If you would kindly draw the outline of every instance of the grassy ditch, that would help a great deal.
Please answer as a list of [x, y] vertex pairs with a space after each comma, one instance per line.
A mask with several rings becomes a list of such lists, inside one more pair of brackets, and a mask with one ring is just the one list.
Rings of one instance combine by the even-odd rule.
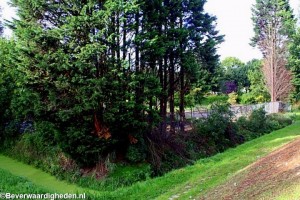
[[106, 191], [104, 190], [95, 192], [84, 188], [58, 181], [53, 177], [41, 171], [13, 160], [5, 160], [9, 158], [1, 156], [0, 168], [6, 170], [15, 175], [24, 177], [31, 182], [48, 190], [52, 190], [64, 192], [68, 191], [85, 192], [91, 192], [96, 199], [168, 199], [172, 197], [179, 199], [185, 199], [196, 197], [208, 190], [226, 181], [233, 175], [261, 157], [279, 148], [283, 145], [299, 137], [300, 133], [300, 121], [296, 121], [295, 123], [289, 126], [248, 142], [237, 147], [226, 151], [209, 158], [198, 160], [194, 165], [170, 172], [161, 177], [147, 180], [133, 184], [132, 186], [120, 188], [114, 191]]

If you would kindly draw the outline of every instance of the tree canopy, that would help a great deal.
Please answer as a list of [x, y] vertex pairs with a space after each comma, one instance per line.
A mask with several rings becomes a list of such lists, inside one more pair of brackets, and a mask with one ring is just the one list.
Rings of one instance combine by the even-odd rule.
[[156, 128], [160, 130], [161, 134], [170, 134], [175, 133], [175, 93], [179, 93], [180, 121], [184, 121], [185, 97], [193, 87], [201, 87], [208, 90], [216, 84], [216, 80], [214, 76], [217, 72], [218, 61], [219, 57], [216, 52], [216, 47], [223, 39], [215, 28], [216, 18], [206, 13], [203, 8], [206, 0], [178, 1], [159, 0], [151, 1], [136, 0], [118, 1], [108, 0], [99, 2], [94, 0], [74, 1], [12, 0], [12, 5], [17, 7], [18, 20], [14, 20], [10, 25], [13, 29], [17, 42], [16, 49], [18, 54], [14, 59], [15, 67], [22, 73], [20, 81], [22, 86], [15, 89], [13, 102], [11, 106], [15, 116], [20, 119], [44, 123], [57, 130], [55, 135], [48, 136], [61, 146], [63, 150], [80, 163], [89, 165], [95, 163], [100, 155], [104, 156], [113, 151], [121, 152], [129, 146], [141, 151], [145, 150], [144, 142], [148, 135]]
[[269, 91], [271, 97], [271, 101], [283, 100], [287, 98], [292, 89], [291, 80], [291, 72], [286, 68], [287, 62], [287, 47], [291, 37], [294, 33], [295, 29], [295, 20], [291, 9], [288, 0], [256, 0], [256, 4], [252, 7], [253, 19], [255, 35], [252, 39], [252, 44], [260, 49], [264, 58], [263, 70], [265, 78], [265, 82]]

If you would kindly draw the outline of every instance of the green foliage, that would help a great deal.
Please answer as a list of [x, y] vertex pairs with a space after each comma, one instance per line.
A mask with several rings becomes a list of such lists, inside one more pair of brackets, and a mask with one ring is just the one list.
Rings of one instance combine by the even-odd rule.
[[276, 114], [272, 114], [267, 116], [267, 120], [271, 121], [270, 122], [274, 121], [278, 123], [277, 127], [276, 128], [272, 128], [272, 125], [270, 128], [273, 130], [277, 130], [285, 127], [292, 124], [293, 122], [293, 118], [291, 115], [290, 117], [279, 113], [274, 113]]
[[248, 118], [244, 117], [240, 117], [236, 122], [238, 129], [239, 134], [243, 135], [244, 136], [246, 140], [251, 140], [269, 132], [283, 128], [289, 125], [293, 122], [291, 118], [283, 115], [284, 114], [276, 114], [266, 115], [266, 112], [262, 109], [257, 109], [259, 110], [254, 110]]
[[10, 120], [12, 119], [10, 108], [11, 102], [14, 94], [14, 90], [20, 85], [18, 78], [20, 78], [19, 73], [20, 75], [20, 73], [17, 68], [13, 61], [13, 58], [18, 55], [16, 55], [15, 47], [16, 45], [14, 41], [9, 41], [5, 39], [0, 37], [0, 61], [1, 59], [0, 66], [0, 132], [3, 131], [4, 125], [6, 123]]
[[202, 99], [200, 104], [203, 105], [210, 105], [216, 103], [227, 103], [228, 99], [228, 96], [226, 95], [208, 95], [210, 96], [206, 96]]
[[[292, 10], [289, 4], [289, 0], [257, 0], [255, 5], [253, 7], [252, 11], [253, 15], [252, 19], [254, 23], [254, 29], [255, 35], [252, 39], [252, 45], [262, 45], [259, 43], [263, 40], [268, 38], [268, 34], [270, 29], [278, 29], [277, 31], [280, 35], [285, 36], [292, 36], [295, 31], [295, 21]], [[259, 46], [264, 53], [268, 49], [263, 49], [263, 47]], [[273, 21], [276, 20], [276, 23]]]
[[[249, 70], [248, 65], [244, 64], [242, 61], [237, 58], [233, 57], [228, 57], [223, 60], [222, 59], [221, 65], [223, 69], [223, 75], [221, 84], [223, 84], [227, 81], [234, 81], [235, 84], [239, 86], [238, 90], [242, 90], [244, 88], [248, 89], [250, 85], [250, 84], [249, 80], [247, 76], [248, 70]], [[221, 85], [221, 88], [226, 87], [223, 85]]]
[[129, 146], [126, 153], [126, 158], [130, 161], [134, 163], [137, 163], [145, 161], [147, 155], [147, 151], [145, 142], [141, 139], [140, 139], [137, 144], [135, 144], [129, 145]]
[[228, 96], [228, 103], [232, 105], [233, 105], [237, 104], [238, 96], [239, 95], [235, 92], [231, 92], [233, 93], [229, 93]]
[[48, 122], [43, 122], [34, 124], [33, 132], [25, 132], [20, 136], [19, 130], [15, 130], [14, 134], [18, 133], [18, 137], [14, 139], [7, 138], [2, 148], [7, 154], [24, 162], [31, 164], [44, 170], [52, 174], [57, 174], [61, 172], [59, 161], [59, 155], [62, 151], [57, 147], [57, 143], [55, 139], [55, 135], [57, 132], [57, 130], [52, 123]]
[[244, 104], [262, 103], [265, 102], [270, 101], [270, 95], [267, 89], [265, 82], [264, 76], [262, 72], [262, 61], [254, 59], [255, 60], [252, 60], [247, 63], [249, 70], [247, 75], [250, 82], [250, 86], [249, 91], [250, 92], [242, 94], [241, 99], [241, 103]]
[[[202, 159], [196, 162], [193, 166], [189, 166], [182, 169], [175, 170], [164, 175], [163, 177], [151, 179], [137, 183], [127, 187], [119, 187], [112, 191], [101, 190], [94, 199], [155, 199], [167, 199], [174, 194], [182, 194], [181, 198], [186, 198], [187, 200], [190, 196], [197, 197], [205, 193], [215, 187], [223, 183], [228, 178], [228, 174], [236, 174], [250, 164], [262, 157], [268, 154], [299, 137], [299, 130], [300, 124], [298, 121], [290, 126], [261, 137], [241, 145], [236, 148], [227, 150], [226, 152], [218, 154], [212, 157]], [[40, 175], [41, 171], [28, 172], [27, 168], [22, 165], [21, 174], [34, 174], [34, 176], [29, 177], [28, 180], [31, 180]], [[62, 192], [73, 191], [68, 188], [70, 185], [65, 183], [64, 187], [60, 186], [60, 192], [63, 188]], [[188, 185], [193, 185], [196, 190], [186, 190]], [[5, 162], [0, 162], [0, 167], [4, 164], [13, 163], [12, 161], [8, 162], [5, 160]], [[43, 180], [44, 185], [49, 182], [49, 178]], [[10, 164], [10, 169], [16, 169], [16, 166]], [[7, 177], [11, 180], [15, 177], [14, 176], [8, 175]], [[52, 186], [59, 185], [56, 183], [51, 182]], [[87, 188], [83, 188], [83, 191], [88, 192]], [[204, 184], [198, 184], [201, 179]], [[180, 193], [185, 190], [188, 193]], [[39, 182], [39, 186], [43, 183]], [[92, 194], [87, 195], [93, 197]], [[1, 156], [2, 161], [4, 160]], [[5, 182], [6, 180], [1, 179]]]
[[229, 108], [229, 104], [213, 104], [207, 118], [203, 118], [199, 119], [194, 122], [195, 129], [194, 130], [194, 134], [197, 135], [198, 139], [199, 146], [204, 144], [208, 146], [213, 148], [213, 150], [209, 150], [206, 152], [219, 152], [223, 151], [229, 147], [233, 146], [239, 143], [235, 125], [233, 124], [232, 119], [233, 115]]
[[15, 176], [7, 171], [0, 169], [0, 192], [2, 192], [14, 194], [43, 194], [47, 193], [52, 192], [47, 189], [40, 186], [38, 186], [29, 181], [24, 178]]
[[[0, 45], [1, 57], [9, 54], [11, 62], [4, 64], [12, 68], [16, 66], [19, 76], [12, 76], [18, 80], [7, 80], [4, 87], [0, 87], [0, 94], [8, 93], [3, 102], [0, 95], [0, 114], [2, 118], [2, 104], [8, 104], [11, 119], [24, 120], [31, 120], [37, 123], [48, 122], [56, 132], [41, 136], [70, 156], [81, 166], [90, 166], [105, 158], [108, 154], [117, 151], [127, 155], [127, 159], [134, 162], [146, 159], [143, 144], [131, 145], [128, 136], [132, 134], [141, 139], [165, 118], [168, 104], [174, 115], [173, 98], [176, 92], [182, 96], [186, 95], [185, 101], [179, 101], [181, 105], [194, 106], [195, 97], [210, 89], [217, 82], [215, 76], [219, 58], [215, 46], [224, 39], [215, 29], [214, 22], [216, 18], [206, 13], [203, 8], [205, 2], [199, 0], [166, 2], [162, 1], [63, 1], [59, 2], [32, 0], [30, 2], [13, 0], [11, 4], [17, 8], [18, 19], [8, 25], [13, 28], [17, 44], [12, 43], [15, 55], [7, 50], [7, 44]], [[200, 88], [195, 95], [189, 92], [191, 87]], [[180, 79], [180, 84], [176, 85], [176, 78]], [[47, 129], [48, 125], [44, 124], [40, 127]], [[157, 101], [162, 102], [158, 109]]]
[[[199, 88], [196, 88], [192, 90], [189, 94], [185, 95], [184, 100], [184, 105], [187, 107], [191, 108], [195, 106], [198, 99], [201, 99], [202, 95], [200, 91], [199, 92]], [[176, 93], [175, 94], [175, 106], [179, 106], [180, 104], [180, 99], [179, 95], [180, 96], [178, 92]]]
[[254, 104], [255, 102], [255, 96], [251, 95], [253, 94], [249, 92], [250, 93], [245, 93], [240, 96], [239, 99], [240, 104]]
[[112, 145], [115, 141], [109, 140], [101, 139], [93, 135], [89, 134], [88, 130], [83, 128], [77, 127], [65, 129], [65, 132], [60, 134], [57, 139], [62, 150], [72, 157], [79, 164], [83, 166], [85, 165], [89, 166], [93, 166], [110, 152], [111, 152]]
[[298, 102], [300, 99], [300, 61], [299, 57], [300, 53], [300, 29], [298, 29], [294, 35], [293, 35], [291, 43], [289, 45], [289, 67], [291, 70], [293, 74], [292, 85], [293, 83], [294, 89], [294, 90], [291, 97], [294, 102]]
[[293, 103], [292, 106], [292, 111], [298, 112], [299, 110], [300, 112], [300, 102], [298, 101], [297, 101]]
[[142, 163], [135, 165], [119, 164], [115, 164], [114, 169], [110, 171], [106, 176], [100, 177], [100, 180], [95, 178], [96, 174], [92, 174], [87, 176], [80, 176], [79, 170], [77, 173], [68, 173], [64, 174], [61, 178], [70, 182], [75, 183], [81, 187], [85, 188], [89, 188], [97, 191], [101, 190], [102, 191], [107, 191], [112, 192], [118, 188], [127, 187], [137, 182], [144, 181], [150, 178], [151, 173], [151, 169], [149, 164]]

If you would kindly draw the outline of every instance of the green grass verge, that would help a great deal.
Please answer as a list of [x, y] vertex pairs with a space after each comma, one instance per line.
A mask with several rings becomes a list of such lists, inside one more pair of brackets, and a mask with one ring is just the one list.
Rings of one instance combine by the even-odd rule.
[[75, 193], [92, 192], [94, 191], [83, 188], [77, 186], [77, 185], [66, 183], [68, 182], [58, 180], [53, 176], [40, 170], [28, 165], [22, 163], [15, 160], [2, 155], [0, 155], [0, 169], [4, 170], [14, 175], [19, 177], [24, 178], [29, 181], [33, 184], [39, 186], [40, 186], [48, 190], [57, 192], [66, 193], [66, 192], [71, 193]]
[[24, 193], [34, 194], [32, 193], [38, 194], [54, 192], [41, 187], [36, 185], [24, 178], [19, 177], [15, 176], [7, 171], [0, 169], [0, 193], [11, 193], [15, 194], [19, 193]]
[[275, 198], [277, 200], [299, 200], [300, 198], [300, 187], [299, 183], [294, 184], [284, 190], [283, 191], [280, 195]]
[[224, 182], [233, 175], [261, 157], [271, 152], [285, 144], [299, 137], [300, 133], [300, 123], [298, 120], [296, 123], [283, 129], [276, 131], [246, 143], [234, 149], [230, 149], [225, 152], [209, 158], [199, 160], [195, 165], [191, 166], [171, 172], [161, 177], [138, 183], [126, 188], [122, 188], [107, 196], [112, 199], [168, 199], [173, 196], [179, 199], [187, 199], [197, 197], [206, 191]]
[[[123, 187], [113, 191], [101, 191], [93, 193], [95, 199], [168, 199], [173, 196], [179, 199], [187, 199], [197, 197], [206, 191], [224, 182], [233, 175], [258, 159], [287, 143], [299, 137], [300, 133], [300, 120], [295, 123], [283, 129], [276, 131], [241, 145], [234, 149], [230, 149], [225, 152], [209, 158], [199, 160], [192, 166], [173, 171], [161, 177], [137, 183], [129, 187]], [[34, 184], [45, 187], [46, 189], [64, 192], [88, 192], [89, 190], [57, 180], [53, 177], [45, 173], [30, 166], [15, 161], [0, 155], [0, 168], [7, 170], [15, 175], [25, 177]]]

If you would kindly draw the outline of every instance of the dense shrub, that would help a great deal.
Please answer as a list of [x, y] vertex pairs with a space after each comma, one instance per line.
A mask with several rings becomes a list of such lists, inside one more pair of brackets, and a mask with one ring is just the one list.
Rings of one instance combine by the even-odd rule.
[[246, 93], [242, 94], [239, 98], [240, 103], [243, 104], [251, 104], [255, 103], [256, 99], [255, 101], [255, 96], [252, 95], [252, 93]]
[[267, 132], [266, 119], [267, 121], [266, 113], [263, 108], [255, 110], [254, 110], [249, 117], [248, 127], [250, 131], [261, 134]]
[[147, 154], [146, 146], [144, 141], [141, 139], [135, 144], [129, 145], [129, 146], [126, 153], [126, 158], [131, 162], [136, 163], [140, 162], [145, 161]]
[[294, 111], [300, 111], [300, 101], [295, 101], [297, 102], [293, 102], [292, 109]]
[[223, 151], [229, 147], [231, 147], [237, 144], [242, 142], [243, 139], [237, 134], [237, 129], [235, 125], [232, 121], [233, 114], [230, 110], [228, 104], [214, 104], [211, 109], [209, 113], [207, 118], [203, 118], [199, 119], [194, 122], [194, 126], [195, 126], [193, 135], [196, 135], [196, 138], [199, 138], [198, 145], [202, 145], [204, 141], [208, 142], [209, 146], [214, 147], [214, 150], [209, 150], [213, 152], [218, 152]]
[[228, 96], [228, 103], [232, 105], [237, 104], [238, 96], [239, 95], [235, 92], [231, 92], [233, 93], [229, 93]]
[[265, 94], [256, 94], [252, 92], [247, 92], [249, 93], [245, 93], [240, 96], [240, 103], [243, 104], [248, 104], [263, 103], [268, 101], [268, 96]]
[[[267, 123], [271, 130], [275, 130], [283, 128], [293, 123], [293, 119], [292, 118], [279, 113], [275, 113], [275, 114], [268, 115], [267, 118]], [[273, 127], [272, 125], [273, 123]]]
[[59, 168], [59, 159], [58, 155], [61, 151], [58, 147], [55, 139], [55, 135], [57, 131], [54, 127], [54, 125], [48, 122], [43, 122], [39, 123], [35, 123], [34, 126], [29, 129], [25, 129], [21, 134], [19, 124], [21, 127], [23, 123], [14, 124], [12, 127], [8, 126], [5, 130], [7, 135], [10, 131], [11, 134], [18, 136], [13, 138], [6, 138], [4, 145], [2, 147], [5, 153], [22, 161], [26, 163], [34, 165], [40, 168], [53, 174], [57, 173]]
[[262, 109], [257, 109], [259, 110], [254, 110], [248, 118], [244, 117], [240, 117], [236, 122], [238, 129], [239, 134], [243, 135], [244, 136], [246, 140], [251, 140], [258, 137], [262, 135], [282, 128], [291, 124], [292, 124], [292, 119], [281, 114], [280, 113], [276, 114], [266, 115], [266, 112]]
[[201, 102], [201, 105], [210, 105], [214, 103], [227, 103], [228, 97], [227, 95], [210, 95], [205, 97], [201, 100], [200, 104]]
[[150, 162], [152, 171], [153, 172], [152, 176], [162, 175], [167, 172], [173, 169], [179, 168], [191, 163], [187, 150], [186, 145], [184, 140], [187, 135], [183, 133], [179, 132], [175, 134], [171, 134], [168, 132], [162, 132], [159, 128], [155, 128], [152, 132], [148, 134], [147, 138], [148, 154], [148, 161]]
[[226, 87], [225, 93], [228, 94], [232, 93], [233, 92], [237, 92], [238, 90], [238, 86], [235, 81], [226, 81], [225, 84], [225, 89]]
[[88, 129], [77, 127], [78, 128], [72, 127], [66, 129], [65, 132], [60, 132], [57, 138], [58, 142], [59, 140], [59, 145], [62, 149], [65, 152], [69, 155], [81, 166], [93, 166], [106, 155], [111, 152], [112, 145], [114, 141], [112, 140], [107, 140], [103, 138], [100, 138], [94, 135], [92, 135]]

